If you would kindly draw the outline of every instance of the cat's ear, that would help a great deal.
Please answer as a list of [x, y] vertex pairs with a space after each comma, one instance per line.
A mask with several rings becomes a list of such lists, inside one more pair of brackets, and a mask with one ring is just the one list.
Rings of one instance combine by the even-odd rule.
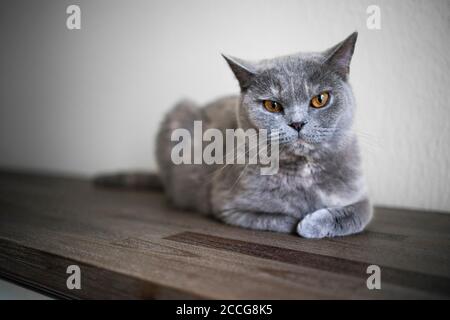
[[239, 83], [241, 90], [247, 89], [256, 73], [254, 66], [250, 63], [240, 59], [222, 54], [222, 55], [227, 62], [234, 74]]
[[350, 68], [350, 63], [353, 55], [358, 33], [354, 32], [344, 40], [333, 47], [325, 51], [324, 55], [325, 57], [325, 64], [329, 67], [333, 69], [341, 76], [346, 80], [348, 76]]

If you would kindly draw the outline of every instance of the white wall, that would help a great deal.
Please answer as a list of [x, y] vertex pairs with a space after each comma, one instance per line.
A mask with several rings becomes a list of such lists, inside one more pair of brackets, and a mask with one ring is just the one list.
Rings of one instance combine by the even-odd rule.
[[[332, 1], [189, 0], [125, 1], [2, 1], [0, 11], [0, 34], [2, 41], [0, 53], [0, 166], [85, 174], [101, 171], [132, 168], [155, 169], [154, 150], [154, 136], [163, 114], [181, 97], [190, 97], [202, 103], [222, 95], [237, 92], [237, 84], [219, 53], [223, 52], [244, 58], [255, 59], [301, 51], [326, 49], [357, 29], [360, 33], [352, 66], [351, 79], [359, 106], [355, 127], [361, 137], [366, 172], [374, 202], [380, 204], [450, 211], [450, 172], [450, 107], [448, 103], [450, 1]], [[65, 28], [65, 10], [68, 4], [80, 4], [82, 12], [82, 31], [70, 31]], [[382, 11], [382, 30], [376, 31], [366, 29], [366, 7], [371, 4], [378, 4]]]

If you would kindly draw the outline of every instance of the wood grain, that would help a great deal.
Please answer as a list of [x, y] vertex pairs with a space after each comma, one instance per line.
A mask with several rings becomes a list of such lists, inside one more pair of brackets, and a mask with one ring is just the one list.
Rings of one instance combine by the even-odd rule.
[[[375, 219], [366, 232], [358, 235], [334, 239], [308, 240], [292, 235], [246, 230], [228, 226], [208, 218], [170, 208], [161, 193], [111, 190], [95, 188], [87, 180], [26, 173], [0, 172], [0, 275], [31, 287], [65, 298], [115, 299], [146, 298], [278, 299], [335, 298], [351, 299], [450, 298], [450, 216], [445, 214], [376, 207]], [[380, 265], [382, 273], [382, 290], [368, 290], [366, 286], [366, 267], [371, 264]], [[69, 290], [66, 286], [66, 267], [72, 264], [80, 265], [82, 275], [82, 290]]]
[[[368, 263], [318, 254], [283, 248], [255, 243], [190, 232], [184, 232], [165, 238], [165, 239], [221, 250], [227, 250], [251, 256], [278, 261], [295, 265], [301, 265], [313, 269], [343, 274], [351, 276], [358, 277], [366, 271], [368, 266], [376, 263]], [[450, 295], [450, 278], [437, 276], [379, 265], [383, 271], [383, 281], [389, 283], [401, 285], [405, 282], [410, 286], [422, 290], [433, 291], [441, 293], [445, 295]]]

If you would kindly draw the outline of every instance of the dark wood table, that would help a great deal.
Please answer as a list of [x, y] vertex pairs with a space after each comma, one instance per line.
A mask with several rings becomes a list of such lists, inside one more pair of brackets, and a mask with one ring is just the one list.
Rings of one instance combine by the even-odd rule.
[[[247, 230], [229, 226], [196, 214], [174, 210], [167, 205], [162, 194], [155, 192], [111, 190], [96, 188], [87, 180], [40, 175], [0, 172], [0, 277], [61, 297], [74, 298], [183, 298], [242, 299], [265, 298], [281, 299], [340, 298], [367, 299], [378, 298], [450, 298], [450, 215], [436, 213], [384, 208], [376, 208], [376, 217], [367, 230], [361, 234], [341, 238], [318, 240], [308, 240], [292, 235]], [[369, 290], [366, 285], [368, 265], [379, 265], [381, 272], [381, 290]], [[78, 265], [81, 271], [81, 289], [68, 289], [66, 283], [69, 276], [66, 272], [69, 265]]]

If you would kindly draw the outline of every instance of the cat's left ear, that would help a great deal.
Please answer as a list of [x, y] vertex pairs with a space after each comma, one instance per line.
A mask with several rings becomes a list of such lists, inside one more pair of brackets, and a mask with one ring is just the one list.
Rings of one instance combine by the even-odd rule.
[[250, 63], [241, 59], [240, 59], [222, 54], [222, 55], [227, 62], [233, 72], [239, 83], [241, 90], [243, 91], [247, 89], [256, 73], [254, 66]]
[[345, 80], [347, 79], [350, 69], [350, 63], [353, 55], [358, 33], [354, 32], [343, 41], [339, 43], [333, 47], [325, 51], [324, 55], [325, 57], [325, 64], [329, 67], [335, 70]]

